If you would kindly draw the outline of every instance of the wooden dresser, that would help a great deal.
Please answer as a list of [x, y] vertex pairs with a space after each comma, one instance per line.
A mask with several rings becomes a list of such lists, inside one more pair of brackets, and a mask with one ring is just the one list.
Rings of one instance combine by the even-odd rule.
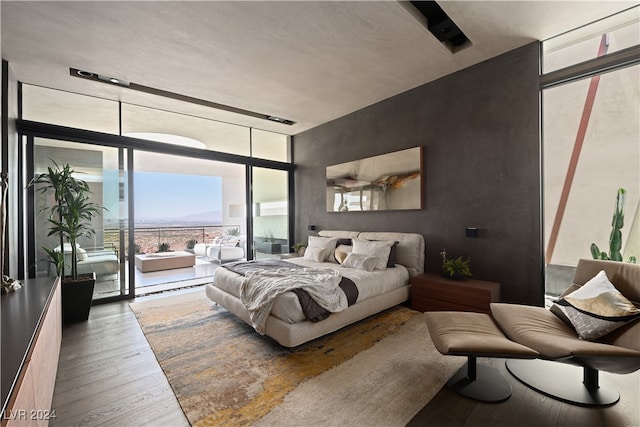
[[490, 313], [490, 302], [500, 302], [500, 283], [472, 279], [460, 280], [448, 279], [435, 274], [423, 274], [411, 278], [411, 303], [412, 309], [420, 311], [466, 311]]
[[26, 280], [23, 288], [18, 291], [2, 296], [2, 318], [1, 333], [2, 355], [2, 426], [46, 426], [55, 415], [55, 409], [51, 408], [56, 376], [62, 336], [61, 292], [59, 279], [46, 278]]

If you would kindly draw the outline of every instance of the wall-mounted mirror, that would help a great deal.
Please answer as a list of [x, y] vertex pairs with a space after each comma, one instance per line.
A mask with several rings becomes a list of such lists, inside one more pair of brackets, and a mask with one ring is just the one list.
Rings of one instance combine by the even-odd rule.
[[408, 149], [327, 167], [327, 212], [394, 210], [423, 209], [423, 201], [422, 179], [423, 173], [423, 146]]

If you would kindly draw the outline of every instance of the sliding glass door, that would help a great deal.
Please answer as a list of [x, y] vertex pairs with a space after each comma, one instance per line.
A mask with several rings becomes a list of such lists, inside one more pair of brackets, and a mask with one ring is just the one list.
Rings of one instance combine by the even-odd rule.
[[253, 227], [253, 251], [254, 259], [269, 258], [279, 258], [284, 253], [288, 253], [290, 248], [289, 235], [289, 207], [288, 172], [280, 170], [252, 167]]
[[[94, 217], [92, 223], [93, 234], [81, 237], [78, 241], [79, 250], [77, 256], [79, 274], [96, 272], [96, 283], [93, 299], [97, 300], [110, 297], [126, 296], [130, 293], [125, 277], [125, 246], [128, 206], [126, 156], [128, 150], [110, 147], [106, 147], [41, 138], [34, 138], [34, 174], [45, 173], [49, 167], [68, 165], [77, 172], [76, 178], [81, 179], [88, 183], [91, 191], [91, 201], [104, 208], [101, 215]], [[52, 205], [52, 199], [35, 191], [35, 221], [34, 225], [35, 245], [35, 260], [34, 269], [37, 277], [49, 276], [56, 273], [43, 248], [60, 250], [58, 241], [55, 236], [49, 236], [48, 212], [44, 209]]]
[[[246, 195], [245, 165], [135, 150], [134, 155], [134, 253], [136, 267], [131, 278], [135, 283], [137, 295], [194, 285], [210, 281], [217, 267], [224, 261], [246, 259], [246, 236], [247, 232], [245, 211]], [[181, 264], [176, 268], [168, 268], [174, 264], [166, 263], [163, 269], [147, 268], [142, 264], [153, 264], [153, 259], [175, 258], [185, 256], [188, 267]]]

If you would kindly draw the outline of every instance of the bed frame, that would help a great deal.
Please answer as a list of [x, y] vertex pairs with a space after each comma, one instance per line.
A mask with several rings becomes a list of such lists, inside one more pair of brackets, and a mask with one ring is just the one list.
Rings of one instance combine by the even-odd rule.
[[[294, 347], [342, 328], [346, 326], [408, 300], [410, 286], [408, 282], [405, 287], [397, 288], [389, 292], [361, 301], [338, 313], [334, 313], [325, 320], [318, 322], [304, 321], [291, 324], [270, 315], [266, 323], [266, 335], [272, 338], [280, 344], [286, 347]], [[422, 235], [410, 233], [338, 231], [322, 230], [319, 235], [328, 237], [349, 238], [356, 237], [369, 240], [391, 240], [398, 241], [396, 260], [408, 269], [410, 277], [424, 273], [424, 259], [425, 243]], [[245, 307], [238, 298], [209, 284], [205, 289], [207, 297], [242, 319], [247, 323], [251, 324], [249, 314]]]

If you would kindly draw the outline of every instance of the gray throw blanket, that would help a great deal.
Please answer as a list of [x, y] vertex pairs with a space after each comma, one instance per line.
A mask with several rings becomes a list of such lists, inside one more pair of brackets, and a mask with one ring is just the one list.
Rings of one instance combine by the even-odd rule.
[[[243, 302], [250, 312], [254, 326], [258, 332], [265, 327], [259, 324], [265, 322], [276, 297], [282, 293], [288, 291], [294, 292], [298, 297], [304, 314], [307, 319], [316, 322], [326, 319], [333, 312], [340, 311], [345, 308], [341, 302], [336, 303], [335, 281], [339, 279], [338, 285], [342, 290], [346, 298], [347, 306], [354, 304], [358, 296], [358, 289], [350, 279], [341, 276], [333, 270], [327, 269], [310, 269], [295, 264], [277, 260], [254, 260], [249, 262], [244, 261], [225, 264], [224, 268], [248, 278], [243, 283], [240, 295], [245, 297]], [[343, 296], [338, 294], [338, 301], [343, 301]], [[324, 284], [318, 284], [316, 280], [322, 280]], [[255, 300], [257, 294], [260, 301]]]

